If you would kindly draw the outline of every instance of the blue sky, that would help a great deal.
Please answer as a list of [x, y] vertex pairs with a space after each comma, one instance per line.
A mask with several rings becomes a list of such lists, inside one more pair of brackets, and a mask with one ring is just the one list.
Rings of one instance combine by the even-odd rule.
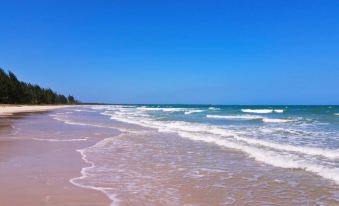
[[65, 94], [72, 94], [82, 101], [117, 103], [199, 103], [222, 104], [339, 104], [339, 1], [266, 0], [255, 1], [251, 0], [161, 1], [136, 1], [122, 0], [100, 1], [13, 1], [0, 1], [0, 66], [7, 70], [12, 70], [22, 80], [39, 84]]

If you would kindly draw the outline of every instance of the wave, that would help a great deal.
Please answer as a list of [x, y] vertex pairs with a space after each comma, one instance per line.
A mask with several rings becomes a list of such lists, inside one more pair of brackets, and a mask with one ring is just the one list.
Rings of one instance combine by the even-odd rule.
[[88, 110], [76, 109], [73, 111], [80, 112], [86, 111]]
[[92, 113], [97, 111], [90, 110], [86, 109], [88, 110], [82, 109], [75, 109], [72, 111], [79, 112], [85, 112]]
[[308, 162], [296, 155], [289, 153], [280, 153], [275, 151], [262, 149], [255, 147], [242, 144], [213, 136], [205, 135], [193, 134], [185, 132], [179, 132], [179, 135], [186, 138], [197, 141], [201, 141], [209, 143], [213, 143], [217, 145], [239, 150], [247, 154], [251, 157], [258, 161], [277, 167], [292, 169], [301, 169], [307, 171], [312, 172], [327, 179], [333, 180], [339, 185], [339, 176], [337, 175], [339, 172], [339, 168], [332, 168], [323, 166]]
[[334, 113], [334, 115], [339, 116], [339, 113]]
[[82, 126], [86, 126], [95, 127], [102, 128], [117, 129], [117, 127], [106, 126], [106, 125], [93, 124], [81, 122], [77, 122], [66, 119], [63, 119], [59, 117], [53, 117], [54, 120], [60, 121], [66, 124], [73, 125]]
[[241, 109], [242, 112], [249, 113], [258, 113], [262, 114], [275, 112], [276, 113], [282, 113], [285, 111], [282, 109]]
[[185, 108], [162, 108], [158, 107], [160, 108], [146, 107], [138, 107], [137, 110], [148, 111], [156, 111], [171, 112], [182, 112], [186, 110]]
[[90, 166], [82, 168], [81, 171], [81, 176], [79, 177], [71, 178], [69, 181], [70, 183], [74, 185], [82, 188], [95, 190], [99, 191], [103, 193], [112, 201], [111, 206], [117, 206], [120, 201], [117, 197], [117, 195], [110, 192], [109, 191], [113, 188], [105, 187], [98, 187], [82, 184], [78, 182], [80, 181], [87, 178], [90, 175], [88, 171], [96, 167], [94, 163], [88, 160], [86, 154], [85, 155], [86, 149], [79, 149], [81, 150], [77, 150], [81, 155], [81, 157], [86, 163], [90, 165]]
[[75, 122], [67, 119], [63, 119], [57, 116], [52, 119], [63, 122], [66, 124], [72, 125], [87, 126], [91, 126], [98, 127], [98, 125], [91, 124], [80, 122]]
[[257, 139], [240, 137], [238, 136], [234, 136], [235, 139], [240, 140], [246, 142], [250, 144], [258, 145], [272, 148], [274, 149], [287, 151], [301, 153], [301, 154], [321, 156], [326, 157], [332, 159], [339, 159], [339, 150], [334, 150], [319, 148], [303, 146], [297, 146], [286, 144], [272, 142], [270, 141]]
[[262, 121], [268, 123], [282, 123], [291, 122], [295, 120], [289, 119], [279, 119], [267, 118], [263, 118]]
[[289, 119], [281, 119], [265, 118], [261, 116], [249, 115], [206, 115], [207, 118], [220, 119], [237, 120], [260, 120], [267, 123], [284, 123], [293, 121], [295, 120]]
[[322, 156], [330, 158], [339, 158], [339, 150], [330, 150], [326, 149], [301, 146], [288, 145], [279, 143], [275, 143], [268, 141], [250, 138], [239, 137], [244, 134], [242, 132], [232, 131], [222, 127], [197, 123], [191, 123], [180, 121], [172, 121], [162, 122], [146, 120], [140, 121], [127, 120], [123, 118], [110, 117], [112, 119], [116, 119], [121, 121], [125, 121], [129, 123], [139, 124], [139, 125], [153, 128], [157, 128], [161, 131], [166, 132], [175, 132], [179, 131], [184, 132], [194, 132], [194, 135], [205, 134], [207, 133], [224, 137], [231, 137], [237, 140], [245, 141], [250, 144], [260, 145], [272, 148], [279, 150], [282, 150], [296, 152], [308, 155], [315, 155]]
[[200, 113], [205, 111], [203, 110], [188, 110], [190, 111], [185, 111], [184, 114], [188, 115], [189, 114], [196, 113]]
[[[177, 121], [178, 122], [171, 122], [161, 125], [160, 126], [170, 129], [166, 131], [171, 131], [194, 132], [194, 135], [198, 135], [200, 134], [205, 135], [206, 133], [223, 137], [227, 137], [231, 139], [228, 140], [234, 140], [232, 139], [244, 141], [252, 145], [258, 145], [272, 148], [274, 149], [301, 153], [299, 154], [312, 155], [316, 155], [326, 157], [333, 159], [339, 158], [339, 150], [333, 150], [318, 148], [302, 146], [297, 146], [278, 143], [262, 140], [257, 139], [240, 137], [244, 133], [230, 130], [221, 127], [201, 124], [195, 123], [189, 123]], [[163, 128], [159, 130], [165, 131], [167, 130]]]
[[[339, 169], [336, 165], [339, 158], [339, 150], [334, 150], [323, 148], [285, 144], [277, 142], [251, 138], [255, 132], [256, 127], [251, 130], [240, 127], [228, 126], [220, 126], [203, 123], [196, 123], [181, 121], [160, 121], [155, 119], [150, 116], [139, 116], [139, 112], [136, 113], [136, 109], [124, 110], [118, 110], [122, 113], [116, 114], [115, 112], [109, 114], [111, 119], [138, 125], [155, 129], [160, 132], [169, 132], [178, 134], [182, 137], [197, 141], [201, 141], [218, 145], [224, 147], [240, 150], [256, 160], [276, 167], [300, 169], [314, 173], [323, 177], [334, 181], [339, 185]], [[278, 122], [295, 121], [295, 119], [279, 119], [265, 118], [261, 117], [263, 122]], [[205, 117], [212, 118], [232, 118], [242, 116], [257, 116], [255, 115], [241, 115], [235, 116], [211, 115]], [[281, 130], [290, 129], [290, 124], [286, 124], [289, 126]], [[269, 112], [275, 112], [273, 109]], [[262, 109], [258, 111], [263, 113]], [[268, 109], [263, 111], [268, 112]]]
[[272, 113], [273, 111], [273, 109], [241, 109], [242, 112], [249, 113], [262, 113], [260, 114], [267, 113]]
[[187, 114], [198, 113], [202, 112], [205, 110], [196, 109], [180, 108], [160, 108], [144, 107], [140, 107], [138, 108], [137, 109], [137, 110], [146, 111], [155, 111], [172, 112], [184, 112], [184, 114], [189, 115]]
[[138, 107], [137, 110], [144, 111], [154, 111], [171, 112], [184, 112], [184, 114], [188, 115], [194, 113], [199, 113], [205, 111], [203, 110], [198, 109], [182, 108], [169, 108], [153, 107], [155, 108], [151, 107]]
[[[181, 121], [158, 121], [149, 117], [133, 117], [128, 113], [123, 114], [111, 114], [111, 119], [143, 126], [156, 129], [160, 132], [169, 132], [176, 133], [182, 137], [192, 139], [190, 140], [202, 141], [215, 144], [221, 146], [230, 148], [240, 150], [256, 160], [278, 167], [300, 169], [317, 174], [325, 178], [333, 180], [339, 185], [339, 168], [334, 167], [330, 159], [339, 159], [339, 151], [327, 149], [277, 143], [258, 139], [247, 138], [246, 135], [254, 135], [251, 133], [244, 131], [240, 128], [236, 129], [219, 126], [200, 123], [193, 123]], [[215, 115], [207, 115], [208, 118], [219, 118], [223, 119], [236, 118], [254, 118], [250, 115], [229, 116]], [[289, 119], [270, 119], [260, 117], [263, 121], [274, 122], [280, 122], [293, 121]], [[322, 158], [330, 158], [325, 160]]]
[[210, 107], [207, 109], [212, 110], [220, 110], [220, 108], [214, 107]]
[[260, 116], [246, 115], [206, 115], [207, 118], [220, 119], [238, 120], [254, 120], [260, 119], [264, 118]]

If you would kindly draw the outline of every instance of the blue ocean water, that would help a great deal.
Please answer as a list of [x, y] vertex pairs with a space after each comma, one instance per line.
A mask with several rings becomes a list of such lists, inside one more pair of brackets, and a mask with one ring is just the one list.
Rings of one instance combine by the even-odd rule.
[[91, 106], [91, 109], [98, 110], [104, 115], [108, 115], [111, 119], [156, 129], [160, 132], [166, 132], [175, 133], [184, 138], [190, 139], [194, 141], [199, 141], [241, 151], [250, 157], [256, 160], [273, 166], [285, 168], [300, 169], [314, 173], [323, 177], [334, 181], [339, 185], [339, 106], [231, 106], [209, 105], [112, 105], [108, 106]]

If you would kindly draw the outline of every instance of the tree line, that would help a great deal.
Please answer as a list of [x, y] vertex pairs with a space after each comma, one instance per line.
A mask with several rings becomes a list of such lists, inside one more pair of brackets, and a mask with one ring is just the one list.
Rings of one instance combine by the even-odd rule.
[[71, 95], [67, 97], [63, 95], [59, 94], [55, 92], [50, 89], [43, 88], [35, 84], [32, 84], [21, 81], [18, 80], [15, 74], [10, 71], [7, 73], [0, 67], [0, 103], [5, 104], [75, 104], [79, 102]]

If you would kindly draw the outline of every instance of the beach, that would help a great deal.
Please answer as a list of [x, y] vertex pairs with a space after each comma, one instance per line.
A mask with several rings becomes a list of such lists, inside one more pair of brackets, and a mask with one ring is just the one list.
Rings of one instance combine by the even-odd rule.
[[0, 104], [0, 116], [7, 115], [9, 115], [17, 113], [37, 112], [49, 111], [51, 110], [58, 109], [62, 108], [69, 107], [69, 105], [12, 105]]
[[[57, 205], [82, 205], [105, 206], [110, 204], [110, 200], [102, 193], [91, 189], [79, 187], [74, 185], [69, 182], [71, 178], [79, 176], [82, 168], [88, 166], [81, 158], [81, 156], [76, 150], [90, 146], [94, 142], [74, 141], [68, 139], [64, 142], [53, 141], [54, 138], [60, 138], [61, 134], [58, 130], [68, 130], [56, 122], [48, 122], [48, 113], [57, 109], [67, 108], [70, 106], [25, 106], [19, 107], [11, 106], [1, 107], [1, 114], [6, 113], [6, 116], [1, 117], [0, 138], [0, 205], [5, 206], [24, 205], [28, 206]], [[46, 138], [51, 141], [44, 141], [43, 137]]]
[[[325, 111], [323, 115], [317, 113], [318, 121], [310, 121], [309, 118], [315, 118], [312, 112], [315, 108], [254, 108], [197, 106], [129, 105], [86, 105], [60, 108], [55, 108], [46, 112], [24, 113], [2, 116], [0, 133], [0, 206], [25, 205], [31, 206], [44, 205], [161, 205], [301, 205], [337, 205], [339, 201], [339, 187], [336, 181], [336, 169], [336, 140], [331, 138], [336, 138], [336, 109], [319, 108]], [[313, 138], [327, 138], [334, 148], [327, 148], [319, 144], [315, 148]], [[301, 136], [303, 141], [298, 145], [287, 145], [286, 138], [295, 138]], [[327, 125], [317, 123], [326, 120], [334, 121], [330, 137]], [[327, 174], [317, 173], [316, 169], [321, 167]], [[275, 133], [264, 134], [268, 130]], [[272, 141], [281, 141], [279, 145]], [[284, 130], [277, 135], [277, 130]], [[312, 133], [312, 138], [306, 139]], [[307, 127], [311, 125], [312, 130]]]

